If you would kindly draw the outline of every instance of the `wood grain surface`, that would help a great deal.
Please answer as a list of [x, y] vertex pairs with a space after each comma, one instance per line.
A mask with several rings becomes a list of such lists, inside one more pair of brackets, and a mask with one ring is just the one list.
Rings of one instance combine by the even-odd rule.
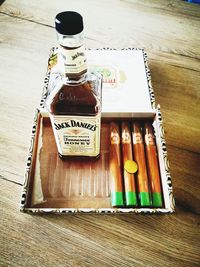
[[[27, 1], [8, 0], [3, 2], [0, 8], [0, 76], [1, 80], [0, 97], [0, 202], [1, 207], [0, 238], [0, 266], [153, 266], [200, 266], [199, 202], [200, 174], [200, 32], [200, 5], [187, 3], [181, 0], [131, 0], [127, 1], [119, 0], [99, 1], [95, 0], [75, 1], [63, 0], [53, 1], [43, 0]], [[86, 44], [87, 48], [108, 47], [120, 48], [129, 47], [144, 47], [148, 54], [156, 102], [160, 104], [163, 116], [176, 206], [176, 213], [172, 215], [153, 216], [149, 215], [70, 215], [60, 216], [56, 215], [36, 216], [19, 213], [19, 205], [26, 159], [30, 138], [33, 114], [40, 100], [49, 51], [52, 46], [57, 44], [54, 26], [54, 18], [57, 13], [64, 10], [76, 10], [84, 16]]]

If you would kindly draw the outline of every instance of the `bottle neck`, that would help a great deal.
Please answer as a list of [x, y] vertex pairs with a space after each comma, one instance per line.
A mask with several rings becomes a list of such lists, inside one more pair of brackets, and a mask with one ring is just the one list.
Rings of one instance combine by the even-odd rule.
[[87, 72], [87, 62], [84, 44], [84, 36], [82, 31], [81, 33], [74, 35], [63, 35], [58, 33], [58, 39], [60, 46], [60, 53], [63, 59], [65, 76], [69, 78], [70, 79], [77, 79], [81, 76]]
[[58, 41], [61, 46], [69, 48], [69, 49], [72, 48], [78, 47], [84, 44], [84, 35], [83, 31], [79, 33], [74, 35], [67, 35], [59, 34], [61, 33], [57, 32], [57, 37]]

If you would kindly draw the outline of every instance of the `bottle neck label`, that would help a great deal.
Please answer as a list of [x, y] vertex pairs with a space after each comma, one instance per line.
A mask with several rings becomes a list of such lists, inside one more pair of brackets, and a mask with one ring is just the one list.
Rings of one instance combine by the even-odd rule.
[[76, 48], [70, 49], [65, 48], [61, 46], [60, 49], [60, 51], [64, 61], [65, 74], [68, 75], [80, 75], [86, 72], [87, 70], [87, 62], [84, 45], [81, 46]]

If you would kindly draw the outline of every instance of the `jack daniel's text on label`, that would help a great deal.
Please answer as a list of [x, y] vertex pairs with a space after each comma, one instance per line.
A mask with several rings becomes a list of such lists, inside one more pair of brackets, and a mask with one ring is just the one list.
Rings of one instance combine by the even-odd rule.
[[70, 121], [59, 123], [54, 123], [55, 129], [58, 130], [65, 128], [75, 127], [88, 129], [94, 131], [96, 130], [97, 126], [98, 125], [95, 125], [85, 122], [74, 120], [68, 120]]

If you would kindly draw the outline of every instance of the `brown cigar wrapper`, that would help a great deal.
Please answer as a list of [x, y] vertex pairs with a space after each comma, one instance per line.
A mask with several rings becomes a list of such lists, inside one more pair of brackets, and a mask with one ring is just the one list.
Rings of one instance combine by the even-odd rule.
[[110, 125], [110, 149], [109, 166], [109, 170], [111, 181], [111, 192], [123, 192], [122, 180], [121, 169], [121, 160], [120, 141], [120, 132], [119, 127], [117, 123], [112, 122]]
[[145, 150], [146, 148], [147, 162], [148, 172], [149, 176], [150, 184], [152, 192], [157, 192], [161, 193], [161, 185], [159, 168], [157, 155], [157, 151], [155, 143], [153, 130], [151, 124], [149, 123], [145, 123], [144, 127], [145, 129], [145, 143], [146, 145]]
[[[121, 124], [122, 130], [122, 152], [123, 163], [124, 165], [127, 160], [133, 160], [133, 156], [131, 140], [131, 134], [128, 123], [122, 122], [122, 126]], [[125, 191], [128, 192], [135, 192], [136, 190], [134, 176], [135, 175], [128, 172], [124, 169], [124, 183]]]
[[138, 165], [138, 171], [137, 175], [138, 189], [139, 192], [149, 192], [148, 183], [147, 169], [146, 162], [144, 147], [140, 124], [138, 123], [133, 123], [133, 142], [134, 158]]

